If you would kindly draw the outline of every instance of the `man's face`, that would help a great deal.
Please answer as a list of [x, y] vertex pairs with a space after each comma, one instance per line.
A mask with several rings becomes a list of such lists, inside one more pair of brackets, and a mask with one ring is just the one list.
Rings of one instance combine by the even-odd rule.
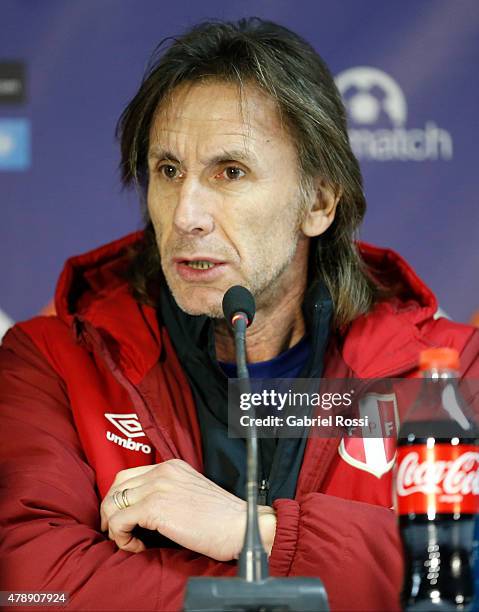
[[184, 85], [176, 89], [168, 103], [158, 109], [150, 132], [148, 209], [154, 227], [164, 275], [178, 305], [189, 314], [222, 317], [222, 297], [229, 287], [238, 284], [248, 287], [257, 300], [258, 307], [266, 307], [293, 283], [303, 281], [308, 248], [297, 250], [301, 210], [297, 156], [293, 143], [285, 128], [281, 126], [273, 101], [253, 86], [246, 86], [241, 104], [238, 89], [235, 85], [219, 82]]

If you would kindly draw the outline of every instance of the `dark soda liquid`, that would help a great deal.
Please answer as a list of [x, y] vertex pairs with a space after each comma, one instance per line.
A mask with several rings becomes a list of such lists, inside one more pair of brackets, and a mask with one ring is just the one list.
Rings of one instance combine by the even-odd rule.
[[[469, 610], [474, 596], [474, 578], [472, 556], [475, 514], [442, 514], [438, 513], [430, 520], [426, 514], [409, 514], [398, 517], [405, 558], [405, 575], [401, 597], [402, 604], [406, 610]], [[428, 439], [435, 438], [435, 444], [450, 444], [454, 438], [459, 438], [459, 444], [477, 445], [477, 431], [466, 431], [455, 422], [447, 421], [412, 421], [404, 424], [399, 434], [398, 447], [426, 444]]]
[[434, 520], [430, 520], [424, 515], [410, 515], [400, 517], [399, 523], [405, 556], [405, 577], [401, 599], [405, 608], [414, 609], [415, 603], [428, 602], [431, 610], [435, 609], [434, 602], [450, 603], [450, 610], [465, 610], [472, 601], [474, 594], [474, 580], [472, 558], [472, 551], [474, 528], [474, 515], [461, 515], [459, 520], [450, 515], [437, 514]]

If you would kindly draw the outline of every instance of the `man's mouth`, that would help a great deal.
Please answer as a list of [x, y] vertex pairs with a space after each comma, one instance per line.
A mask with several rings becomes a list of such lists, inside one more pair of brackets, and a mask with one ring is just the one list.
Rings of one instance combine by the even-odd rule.
[[210, 269], [216, 265], [215, 263], [207, 261], [201, 260], [197, 260], [195, 261], [185, 261], [181, 263], [183, 263], [189, 267], [194, 269], [201, 270], [206, 270]]
[[203, 256], [200, 256], [196, 259], [175, 258], [173, 261], [176, 267], [177, 272], [185, 281], [198, 281], [196, 280], [212, 281], [219, 277], [224, 271], [226, 262]]

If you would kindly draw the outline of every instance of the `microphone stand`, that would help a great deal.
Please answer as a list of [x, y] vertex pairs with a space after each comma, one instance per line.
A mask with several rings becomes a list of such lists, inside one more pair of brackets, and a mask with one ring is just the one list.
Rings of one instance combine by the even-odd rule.
[[[326, 590], [320, 578], [268, 578], [268, 559], [260, 538], [257, 503], [258, 489], [257, 475], [258, 467], [258, 443], [256, 425], [248, 428], [247, 447], [247, 523], [243, 548], [239, 557], [238, 574], [237, 578], [227, 578], [193, 577], [188, 580], [184, 605], [184, 612], [329, 612]], [[250, 385], [246, 359], [246, 331], [248, 324], [248, 316], [242, 312], [237, 312], [232, 318], [235, 340], [238, 379], [241, 393], [250, 393]], [[255, 416], [254, 405], [251, 410], [251, 417]]]
[[[239, 557], [239, 566], [238, 575], [248, 582], [260, 581], [268, 577], [268, 564], [267, 555], [261, 542], [257, 507], [258, 487], [258, 441], [256, 427], [253, 420], [253, 424], [248, 430], [248, 436], [246, 441], [247, 449], [247, 520], [244, 544]], [[246, 340], [247, 318], [238, 314], [233, 319], [235, 334], [235, 343], [237, 367], [237, 374], [239, 381], [241, 394], [251, 392], [246, 359]], [[252, 405], [251, 416], [255, 419], [255, 407]]]

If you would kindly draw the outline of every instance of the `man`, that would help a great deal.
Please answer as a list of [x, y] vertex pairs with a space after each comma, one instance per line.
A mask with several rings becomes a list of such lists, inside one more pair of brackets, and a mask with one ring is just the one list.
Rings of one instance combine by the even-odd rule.
[[[146, 207], [146, 229], [67, 262], [56, 293], [57, 317], [41, 317], [19, 325], [7, 335], [2, 350], [3, 522], [6, 526], [2, 555], [2, 590], [68, 590], [71, 608], [180, 610], [189, 575], [234, 575], [245, 526], [245, 449], [243, 440], [227, 438], [227, 373], [234, 376], [234, 343], [220, 310], [224, 292], [235, 283], [248, 287], [256, 297], [257, 315], [248, 335], [247, 352], [253, 375], [272, 377], [369, 377], [414, 375], [422, 347], [447, 345], [461, 350], [463, 372], [477, 372], [478, 334], [470, 327], [434, 320], [435, 298], [404, 261], [392, 252], [354, 243], [353, 235], [366, 211], [359, 169], [348, 143], [344, 110], [330, 73], [313, 48], [287, 29], [255, 19], [232, 24], [205, 23], [178, 39], [154, 64], [120, 121], [123, 181], [136, 184]], [[378, 472], [355, 460], [340, 439], [261, 440], [261, 480], [260, 529], [274, 576], [321, 576], [327, 589], [332, 609], [380, 610], [397, 608], [402, 562], [391, 497], [391, 461]]]

